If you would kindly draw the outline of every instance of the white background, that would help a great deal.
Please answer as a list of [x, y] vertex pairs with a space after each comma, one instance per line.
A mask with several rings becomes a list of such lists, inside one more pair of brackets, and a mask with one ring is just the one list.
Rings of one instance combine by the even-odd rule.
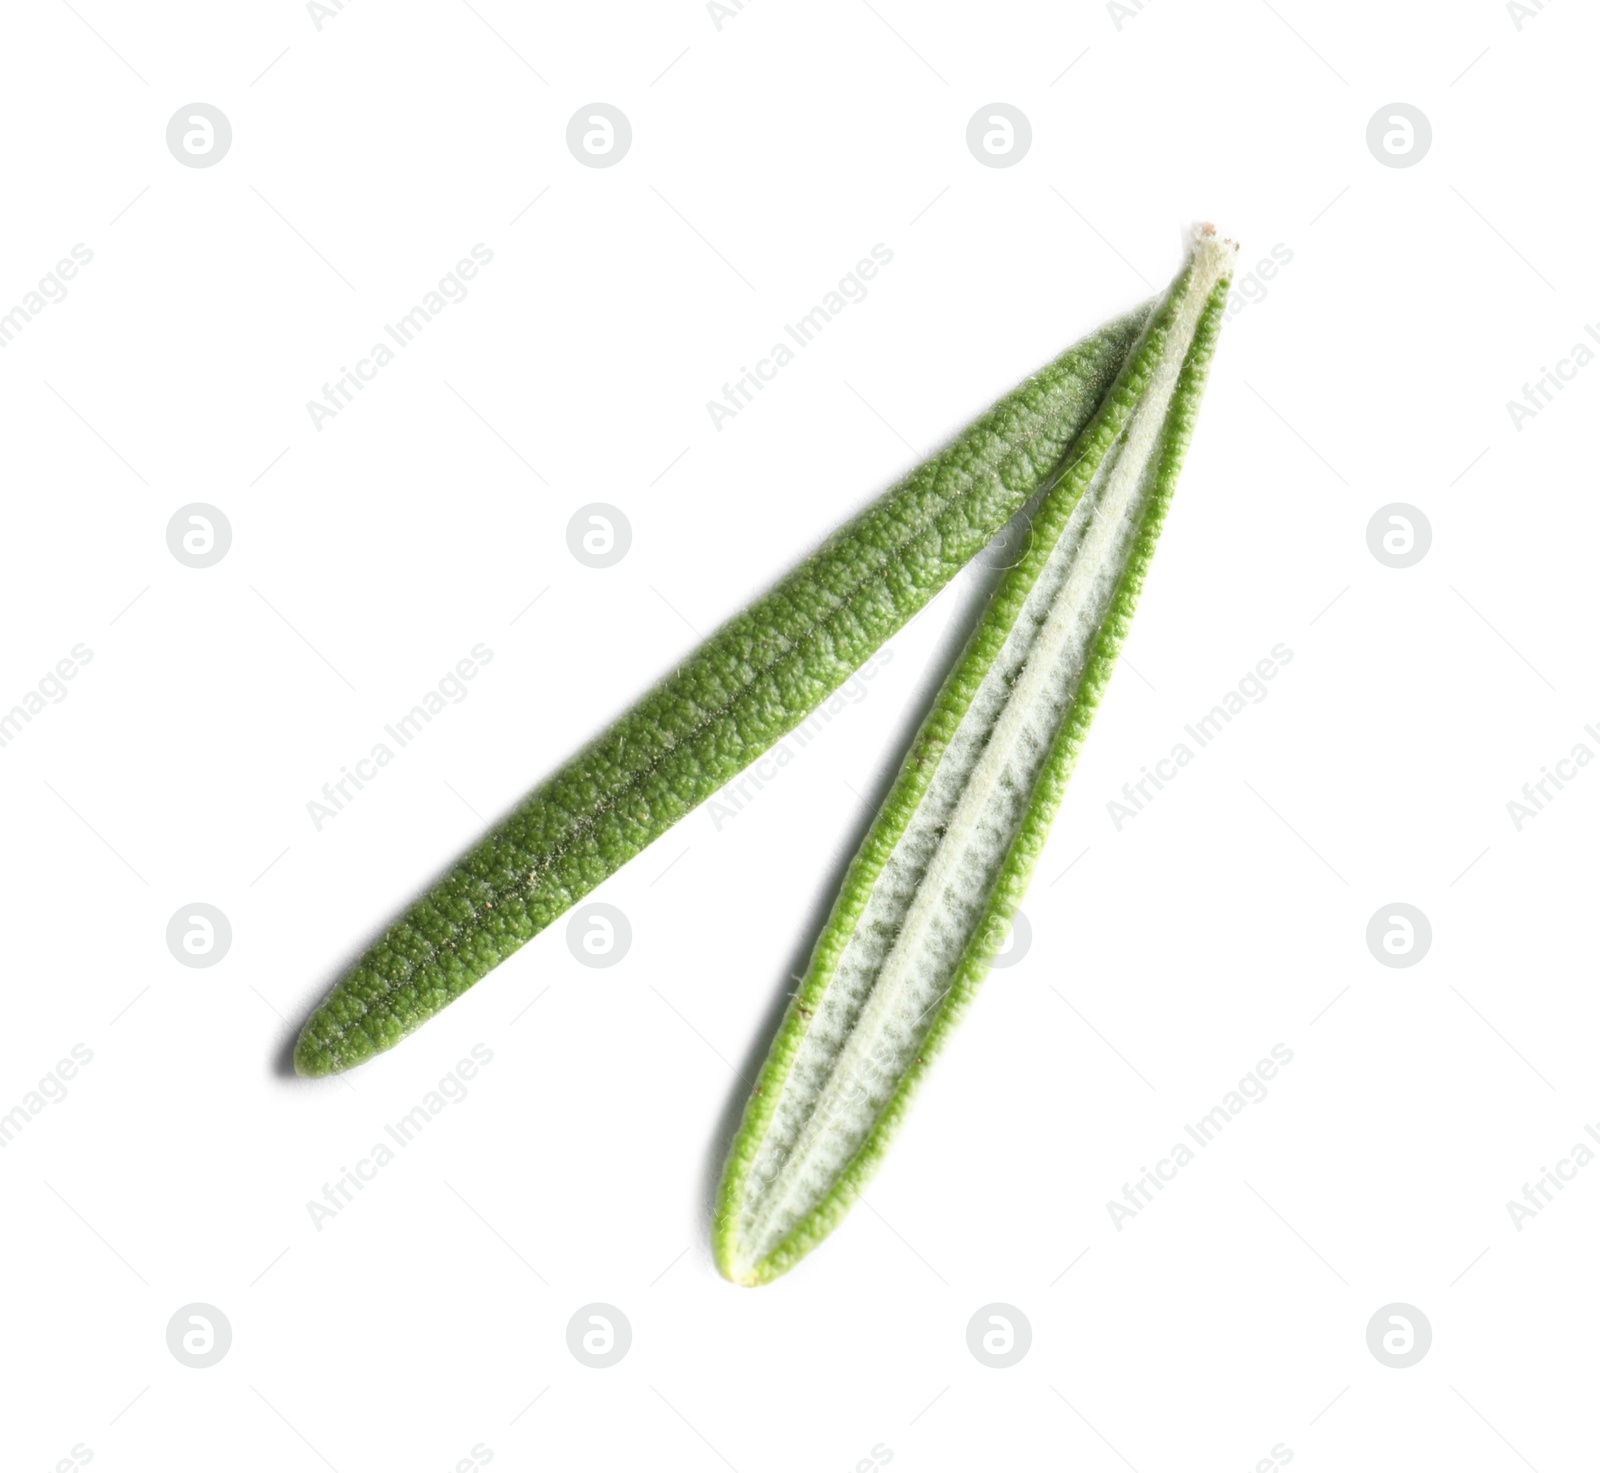
[[[94, 658], [0, 755], [9, 1022], [0, 1033], [0, 1112], [18, 1104], [76, 1043], [94, 1060], [2, 1149], [4, 1465], [42, 1471], [90, 1450], [97, 1469], [445, 1470], [487, 1448], [500, 1466], [773, 1470], [1016, 1467], [1248, 1470], [1289, 1448], [1297, 1470], [1590, 1466], [1600, 1163], [1518, 1230], [1505, 1206], [1595, 1123], [1591, 833], [1600, 772], [1590, 767], [1518, 832], [1505, 805], [1600, 720], [1592, 650], [1594, 367], [1518, 431], [1505, 407], [1592, 323], [1594, 13], [1573, 2], [1516, 25], [1502, 4], [1149, 3], [1119, 25], [1101, 4], [753, 3], [718, 27], [700, 4], [352, 3], [318, 30], [302, 6], [39, 2], [9, 16], [2, 310], [82, 241], [94, 260], [0, 352], [7, 493], [0, 708], [10, 709], [79, 641]], [[869, 692], [731, 821], [695, 813], [596, 893], [630, 917], [632, 949], [610, 970], [581, 967], [555, 925], [409, 1042], [346, 1078], [308, 1084], [281, 1072], [294, 1026], [365, 940], [485, 826], [808, 548], [1037, 365], [1171, 276], [1196, 216], [1243, 240], [1242, 271], [1281, 244], [1294, 258], [1226, 328], [1190, 460], [1132, 637], [1026, 903], [1031, 949], [992, 980], [939, 1066], [867, 1200], [793, 1275], [755, 1292], [722, 1283], [707, 1252], [709, 1187], [772, 1018], [979, 582], [967, 573], [893, 647]], [[880, 241], [894, 262], [756, 402], [717, 431], [705, 403]], [[1277, 1042], [1295, 1054], [1269, 1092], [1121, 1232], [1106, 1207]], [[306, 804], [479, 641], [494, 658], [449, 711], [319, 832]], [[317, 430], [304, 406], [479, 241], [495, 260], [352, 405]], [[1106, 805], [1280, 641], [1294, 652], [1269, 692], [1120, 831]], [[319, 1231], [307, 1208], [477, 1043], [494, 1053], [469, 1090]], [[565, 146], [567, 119], [596, 99], [627, 113], [634, 143], [615, 168], [582, 168]], [[1033, 147], [1014, 168], [982, 168], [964, 144], [968, 118], [998, 99], [1028, 115]], [[168, 118], [194, 100], [225, 112], [234, 143], [214, 168], [181, 168], [164, 145]], [[1427, 114], [1434, 143], [1414, 168], [1383, 168], [1366, 147], [1368, 118], [1397, 99]], [[213, 969], [181, 967], [164, 944], [169, 917], [198, 900], [228, 915], [233, 945]], [[1401, 900], [1431, 919], [1432, 949], [1411, 969], [1381, 967], [1364, 941], [1369, 917]], [[1435, 1338], [1420, 1364], [1396, 1371], [1367, 1350], [1368, 1319], [1396, 1300], [1424, 1311]], [[1367, 521], [1391, 501], [1422, 509], [1434, 543], [1416, 567], [1388, 569], [1367, 550]], [[633, 549], [605, 572], [568, 553], [568, 518], [597, 500], [626, 512]], [[168, 518], [196, 500], [226, 512], [232, 550], [202, 571], [168, 553]], [[608, 1371], [568, 1353], [567, 1320], [596, 1300], [627, 1315], [633, 1348]], [[1003, 1372], [968, 1353], [968, 1319], [997, 1300], [1027, 1316], [1032, 1350]], [[168, 1353], [167, 1320], [196, 1300], [227, 1315], [232, 1349], [205, 1371]]]

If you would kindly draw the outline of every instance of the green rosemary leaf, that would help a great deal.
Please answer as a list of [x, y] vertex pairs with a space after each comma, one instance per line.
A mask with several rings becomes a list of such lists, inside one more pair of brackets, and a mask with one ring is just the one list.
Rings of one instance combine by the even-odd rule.
[[1099, 329], [1020, 385], [940, 452], [862, 512], [752, 606], [725, 625], [658, 686], [534, 792], [393, 923], [314, 1010], [301, 1031], [293, 1056], [298, 1072], [317, 1077], [349, 1068], [392, 1046], [449, 1004], [788, 733], [933, 597], [1061, 467], [1063, 456], [1098, 408], [1149, 314], [1145, 306]]
[[970, 1003], [1015, 912], [1121, 648], [1187, 448], [1220, 325], [1235, 247], [1201, 226], [1184, 269], [1155, 309], [1112, 390], [1068, 456], [1069, 470], [1037, 505], [1030, 549], [1000, 585], [934, 704], [851, 867], [744, 1113], [720, 1186], [713, 1246], [723, 1274], [741, 1284], [763, 1284], [790, 1268], [837, 1225], [878, 1163], [933, 1055]]

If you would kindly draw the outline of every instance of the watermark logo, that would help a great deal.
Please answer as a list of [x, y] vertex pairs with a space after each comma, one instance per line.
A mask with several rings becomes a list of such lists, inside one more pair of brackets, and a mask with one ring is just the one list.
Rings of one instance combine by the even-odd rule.
[[573, 911], [566, 928], [567, 945], [574, 958], [586, 967], [601, 969], [610, 968], [623, 960], [631, 946], [632, 936], [631, 925], [625, 914], [617, 907], [606, 903], [589, 903]]
[[[1523, 401], [1507, 401], [1506, 408], [1515, 429], [1520, 433], [1525, 421], [1534, 418], [1554, 401], [1556, 394], [1564, 391], [1567, 384], [1575, 380], [1579, 371], [1595, 361], [1595, 352], [1586, 344], [1578, 342], [1569, 350], [1569, 355], [1558, 360], [1553, 371], [1541, 365], [1539, 378], [1522, 386]], [[1584, 324], [1584, 332], [1595, 342], [1600, 344], [1600, 331], [1592, 324]]]
[[52, 670], [46, 672], [32, 689], [26, 692], [21, 701], [7, 711], [0, 711], [0, 747], [4, 747], [14, 740], [33, 719], [44, 712], [47, 704], [58, 704], [65, 700], [69, 692], [65, 682], [75, 679], [81, 669], [93, 660], [94, 652], [81, 641], [70, 649], [69, 655], [58, 660]]
[[1366, 931], [1367, 947], [1376, 960], [1389, 968], [1408, 968], [1422, 961], [1431, 947], [1432, 935], [1431, 923], [1423, 912], [1414, 905], [1397, 902], [1381, 907], [1369, 920]]
[[581, 1364], [592, 1369], [603, 1369], [616, 1365], [628, 1354], [632, 1340], [631, 1324], [625, 1314], [613, 1305], [597, 1302], [583, 1306], [574, 1312], [566, 1327], [566, 1341], [571, 1354]]
[[1183, 1125], [1184, 1133], [1194, 1144], [1178, 1140], [1152, 1169], [1141, 1165], [1137, 1179], [1124, 1185], [1121, 1201], [1107, 1199], [1106, 1208], [1115, 1230], [1119, 1233], [1152, 1203], [1155, 1195], [1177, 1179], [1180, 1171], [1198, 1159], [1196, 1146], [1202, 1151], [1220, 1137], [1249, 1106], [1262, 1104], [1269, 1095], [1269, 1085], [1296, 1056], [1285, 1043], [1273, 1044], [1267, 1057], [1259, 1059], [1251, 1071], [1239, 1079], [1236, 1086], [1225, 1093], [1220, 1102], [1194, 1122]]
[[96, 1057], [87, 1045], [80, 1043], [72, 1046], [70, 1056], [59, 1059], [51, 1071], [39, 1079], [35, 1087], [26, 1091], [17, 1104], [0, 1114], [0, 1149], [10, 1145], [27, 1126], [50, 1105], [62, 1103], [68, 1096], [68, 1086], [77, 1076], [81, 1067], [86, 1067]]
[[969, 1350], [979, 1363], [992, 1369], [1005, 1369], [1017, 1364], [1028, 1354], [1032, 1339], [1031, 1323], [1023, 1311], [1015, 1306], [1002, 1302], [995, 1302], [982, 1307], [973, 1314], [966, 1328], [966, 1339]]
[[990, 962], [991, 968], [1004, 969], [1017, 965], [1026, 957], [1031, 947], [1033, 936], [1032, 926], [1025, 914], [1019, 910], [1012, 918], [1000, 948]]
[[1119, 833], [1126, 823], [1143, 813], [1164, 789], [1250, 705], [1262, 704], [1270, 693], [1268, 685], [1294, 658], [1294, 651], [1279, 641], [1208, 712], [1183, 728], [1188, 741], [1176, 742], [1167, 755], [1142, 768], [1140, 777], [1123, 785], [1120, 799], [1107, 800], [1106, 809], [1115, 830]]
[[819, 706], [787, 736], [716, 793], [706, 804], [706, 811], [716, 832], [745, 811], [754, 800], [781, 772], [795, 761], [800, 751], [816, 740], [831, 722], [851, 707], [864, 701], [870, 693], [868, 684], [893, 658], [893, 647], [886, 646], [873, 654], [826, 702]]
[[1265, 300], [1269, 294], [1268, 282], [1274, 280], [1294, 259], [1293, 249], [1282, 243], [1273, 245], [1268, 256], [1258, 261], [1253, 269], [1243, 274], [1235, 273], [1227, 298], [1226, 315], [1230, 319], [1238, 316], [1250, 306]]
[[397, 359], [397, 351], [409, 348], [423, 330], [452, 304], [461, 304], [469, 294], [468, 283], [495, 259], [493, 250], [482, 241], [471, 246], [469, 255], [459, 258], [454, 268], [437, 279], [435, 286], [424, 292], [409, 310], [381, 328], [388, 342], [376, 342], [351, 368], [342, 365], [335, 380], [322, 386], [322, 398], [305, 401], [308, 417], [319, 434], [325, 421], [333, 418]]
[[320, 1200], [308, 1199], [305, 1204], [313, 1228], [319, 1233], [349, 1206], [366, 1185], [375, 1181], [380, 1171], [398, 1159], [398, 1154], [419, 1138], [451, 1107], [463, 1102], [470, 1094], [469, 1085], [494, 1060], [493, 1050], [481, 1043], [472, 1045], [469, 1057], [460, 1058], [452, 1070], [438, 1080], [409, 1111], [382, 1127], [387, 1140], [378, 1140], [351, 1168], [341, 1164], [334, 1182], [325, 1182]]
[[1151, 0], [1107, 0], [1106, 9], [1115, 30], [1120, 33], [1125, 23], [1141, 14]]
[[223, 960], [231, 946], [232, 936], [231, 922], [219, 908], [208, 903], [196, 902], [179, 908], [169, 920], [166, 930], [166, 940], [169, 951], [182, 965], [193, 968], [208, 968]]
[[[1555, 760], [1553, 766], [1541, 765], [1541, 778], [1523, 784], [1520, 799], [1507, 800], [1506, 808], [1515, 831], [1520, 832], [1527, 821], [1540, 815], [1547, 805], [1595, 759], [1594, 750], [1581, 740], [1573, 746], [1567, 756]], [[1600, 745], [1600, 731], [1592, 724], [1586, 724], [1583, 731]]]
[[608, 503], [590, 503], [573, 512], [566, 529], [566, 541], [572, 556], [586, 567], [601, 569], [615, 566], [626, 556], [631, 547], [632, 531], [630, 522], [620, 508]]
[[719, 32], [723, 27], [725, 21], [735, 18], [744, 10], [749, 0], [707, 0], [706, 9], [715, 30]]
[[470, 696], [469, 684], [494, 657], [494, 651], [480, 641], [430, 688], [410, 710], [383, 729], [388, 740], [374, 743], [368, 754], [341, 768], [341, 776], [323, 785], [320, 797], [306, 801], [306, 810], [316, 832], [341, 814], [365, 788], [450, 705], [459, 705]]
[[169, 1350], [179, 1363], [191, 1369], [205, 1369], [216, 1365], [227, 1355], [232, 1343], [232, 1328], [227, 1316], [215, 1306], [200, 1301], [182, 1307], [173, 1314], [166, 1327], [166, 1339]]
[[1397, 1302], [1382, 1307], [1374, 1313], [1366, 1328], [1366, 1339], [1369, 1350], [1380, 1363], [1392, 1369], [1408, 1368], [1420, 1362], [1429, 1351], [1432, 1341], [1432, 1327], [1427, 1317], [1420, 1309], [1405, 1303]]
[[80, 241], [71, 247], [70, 256], [59, 259], [54, 269], [38, 280], [36, 288], [25, 292], [17, 306], [0, 313], [0, 347], [8, 346], [15, 335], [48, 305], [62, 301], [69, 294], [65, 283], [76, 277], [80, 269], [94, 259], [94, 252]]
[[611, 104], [595, 102], [579, 108], [569, 120], [566, 131], [567, 147], [579, 163], [591, 168], [609, 168], [620, 162], [630, 149], [632, 138], [631, 124], [623, 112]]
[[[1506, 1207], [1512, 1222], [1518, 1232], [1522, 1231], [1525, 1223], [1531, 1221], [1554, 1200], [1553, 1194], [1564, 1191], [1566, 1183], [1574, 1181], [1580, 1169], [1592, 1163], [1596, 1158], [1594, 1147], [1580, 1140], [1571, 1150], [1569, 1155], [1558, 1159], [1553, 1169], [1541, 1166], [1536, 1181], [1523, 1185], [1522, 1202], [1507, 1200]], [[1600, 1144], [1600, 1130], [1593, 1124], [1585, 1124], [1584, 1130], [1596, 1144]]]
[[867, 284], [895, 257], [892, 249], [879, 242], [825, 293], [811, 309], [781, 329], [788, 341], [779, 341], [752, 368], [741, 366], [738, 378], [722, 386], [722, 399], [707, 400], [706, 407], [713, 426], [720, 432], [725, 422], [734, 418], [787, 367], [798, 359], [797, 349], [803, 351], [849, 304], [863, 302], [868, 294]]
[[1032, 139], [1031, 122], [1020, 109], [1008, 103], [994, 102], [979, 108], [971, 117], [965, 131], [968, 149], [979, 163], [991, 168], [1008, 168], [1020, 162], [1030, 150]]
[[1420, 109], [1408, 103], [1396, 102], [1381, 107], [1372, 116], [1367, 126], [1366, 139], [1369, 150], [1379, 163], [1391, 168], [1407, 168], [1421, 162], [1431, 148], [1432, 130], [1430, 121]]
[[306, 9], [316, 31], [320, 33], [323, 28], [324, 21], [338, 18], [349, 0], [321, 0], [307, 0]]
[[1516, 31], [1521, 32], [1525, 21], [1536, 18], [1545, 11], [1547, 0], [1507, 0], [1506, 9]]
[[1431, 547], [1432, 531], [1430, 521], [1420, 509], [1406, 503], [1391, 503], [1379, 508], [1371, 517], [1366, 528], [1367, 545], [1375, 559], [1387, 567], [1401, 569], [1412, 567], [1424, 558]]
[[1000, 571], [1008, 570], [1018, 565], [1031, 549], [1033, 542], [1033, 528], [1031, 520], [1024, 511], [1007, 523], [971, 560], [972, 567]]
[[201, 569], [213, 566], [224, 558], [231, 547], [232, 531], [230, 521], [218, 507], [205, 503], [191, 503], [179, 508], [171, 517], [166, 527], [166, 542], [173, 556], [187, 567]]
[[179, 163], [192, 168], [208, 168], [220, 162], [230, 149], [233, 137], [231, 124], [225, 114], [211, 104], [198, 102], [180, 107], [167, 123], [166, 140], [168, 149]]

